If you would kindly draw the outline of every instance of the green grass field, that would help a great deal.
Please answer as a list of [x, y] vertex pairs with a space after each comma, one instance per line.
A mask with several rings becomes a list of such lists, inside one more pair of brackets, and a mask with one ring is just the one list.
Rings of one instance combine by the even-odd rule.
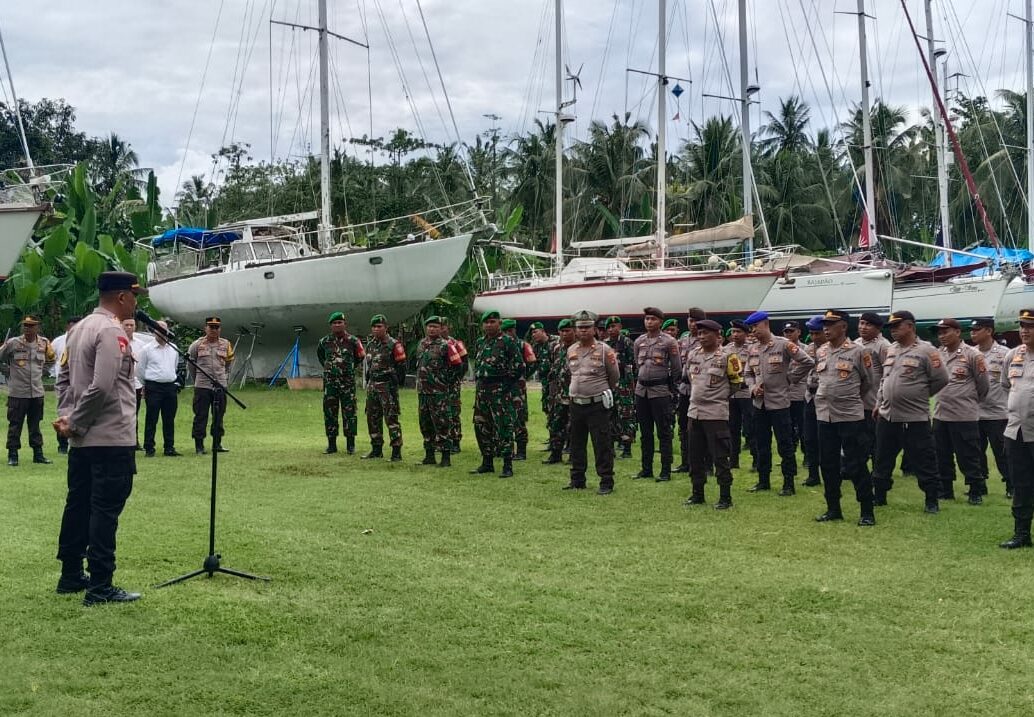
[[[945, 504], [939, 516], [925, 516], [914, 480], [899, 480], [874, 529], [856, 528], [857, 506], [845, 499], [849, 521], [820, 525], [811, 519], [824, 509], [820, 489], [800, 489], [795, 498], [748, 494], [753, 475], [737, 472], [732, 512], [681, 506], [690, 488], [684, 476], [666, 484], [630, 480], [638, 461], [620, 461], [614, 495], [562, 492], [567, 467], [543, 466], [535, 449], [510, 481], [467, 474], [478, 459], [469, 425], [471, 394], [465, 394], [465, 447], [450, 471], [423, 466], [413, 391], [404, 392], [404, 464], [325, 454], [319, 393], [254, 390], [243, 391], [247, 411], [230, 408], [220, 474], [218, 547], [227, 566], [273, 577], [268, 584], [219, 575], [156, 591], [152, 585], [199, 566], [207, 550], [208, 458], [139, 458], [134, 492], [120, 522], [117, 584], [145, 593], [135, 605], [82, 608], [79, 596], [56, 596], [56, 536], [63, 502], [65, 461], [45, 434], [54, 466], [0, 467], [0, 544], [2, 551], [0, 714], [7, 715], [352, 715], [1021, 715], [1032, 714], [1034, 551], [1000, 551], [995, 544], [1012, 533], [1009, 508], [996, 477], [985, 505]], [[179, 449], [189, 450], [189, 394], [183, 394], [178, 424]], [[532, 439], [546, 435], [534, 395]], [[359, 449], [368, 448], [361, 416]]]

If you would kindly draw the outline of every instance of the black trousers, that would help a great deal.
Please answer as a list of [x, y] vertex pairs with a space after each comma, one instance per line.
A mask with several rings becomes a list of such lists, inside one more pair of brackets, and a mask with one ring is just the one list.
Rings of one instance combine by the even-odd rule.
[[706, 482], [707, 471], [713, 463], [718, 486], [728, 486], [732, 485], [731, 460], [731, 448], [732, 440], [729, 422], [724, 420], [712, 420], [690, 419], [687, 432], [689, 445], [690, 476], [694, 491], [702, 490]]
[[212, 414], [211, 433], [214, 441], [218, 443], [224, 434], [223, 425], [223, 419], [225, 411], [225, 396], [220, 393], [220, 398], [216, 399], [216, 392], [212, 389], [195, 387], [192, 406], [194, 415], [192, 430], [192, 437], [196, 440], [203, 440], [208, 426], [209, 412]]
[[587, 442], [591, 438], [595, 460], [595, 470], [600, 479], [600, 488], [614, 488], [614, 445], [610, 434], [611, 412], [603, 406], [602, 402], [585, 405], [578, 404], [572, 401], [570, 405], [570, 484], [577, 486], [585, 486], [588, 460], [587, 453]]
[[803, 444], [804, 419], [806, 402], [802, 400], [800, 401], [792, 401], [790, 407], [790, 412], [795, 448], [798, 443]]
[[1006, 450], [1008, 457], [1013, 490], [1012, 513], [1015, 520], [1025, 522], [1028, 529], [1034, 516], [1034, 442], [1025, 442], [1021, 429], [1017, 435], [1017, 439], [1006, 438]]
[[865, 416], [864, 423], [869, 442], [867, 461], [871, 461], [873, 465], [875, 460], [876, 442], [876, 425], [877, 421], [872, 416], [873, 410], [865, 409]]
[[689, 419], [688, 415], [689, 401], [689, 395], [680, 393], [676, 407], [676, 422], [678, 431], [680, 446], [680, 466], [689, 466], [689, 439], [688, 435]]
[[937, 460], [934, 440], [928, 421], [905, 422], [893, 422], [880, 418], [876, 424], [876, 455], [872, 474], [874, 490], [877, 494], [889, 492], [893, 485], [892, 475], [899, 452], [904, 454], [904, 458], [917, 476], [919, 488], [925, 493], [928, 500], [936, 499], [939, 491], [940, 479], [936, 468]]
[[122, 447], [73, 447], [69, 450], [67, 478], [68, 490], [61, 524], [57, 557], [63, 563], [63, 572], [78, 573], [82, 568], [83, 556], [87, 558], [91, 586], [108, 585], [116, 568], [115, 554], [118, 519], [132, 490], [133, 476], [136, 472], [134, 446]]
[[40, 426], [44, 411], [44, 398], [24, 398], [8, 397], [7, 408], [7, 416], [9, 423], [7, 439], [7, 447], [8, 451], [20, 449], [22, 428], [24, 423], [28, 423], [28, 432], [29, 446], [33, 448], [42, 448], [43, 442]]
[[759, 483], [768, 485], [772, 469], [772, 436], [775, 435], [777, 449], [781, 459], [781, 470], [785, 484], [792, 485], [797, 472], [797, 467], [793, 433], [793, 428], [790, 409], [754, 409], [754, 431]]
[[672, 402], [670, 396], [651, 398], [636, 396], [636, 415], [642, 432], [641, 441], [641, 463], [643, 470], [648, 472], [652, 471], [654, 448], [654, 438], [655, 428], [658, 437], [662, 472], [670, 469], [672, 462]]
[[732, 465], [738, 467], [741, 447], [744, 443], [753, 459], [755, 452], [753, 436], [753, 416], [754, 410], [751, 398], [730, 398], [730, 414], [729, 425], [731, 436], [731, 447]]
[[984, 479], [980, 458], [980, 436], [978, 422], [974, 421], [951, 422], [933, 419], [933, 431], [937, 456], [937, 466], [943, 494], [953, 493], [953, 485], [956, 475], [955, 467], [956, 461], [968, 487], [978, 483]]
[[862, 513], [871, 515], [873, 508], [873, 490], [872, 479], [866, 465], [869, 448], [869, 442], [864, 420], [838, 423], [817, 421], [817, 432], [820, 455], [821, 474], [828, 510], [840, 512], [841, 487], [844, 479], [851, 481], [855, 490], [855, 496], [862, 509]]
[[1007, 489], [1011, 489], [1009, 461], [1007, 455], [1004, 433], [1007, 423], [1007, 419], [986, 419], [978, 421], [978, 428], [980, 436], [980, 450], [981, 474], [986, 481], [989, 476], [989, 469], [986, 450], [990, 447], [997, 468]]
[[[820, 468], [821, 460], [819, 431], [814, 401], [805, 402], [801, 438], [802, 448], [808, 463], [809, 479], [818, 479], [820, 475]], [[863, 465], [868, 456], [868, 447], [866, 453], [863, 457]], [[864, 433], [865, 428], [863, 420], [862, 429]], [[866, 446], [870, 445], [867, 439]]]
[[145, 384], [144, 398], [145, 406], [145, 425], [143, 446], [146, 451], [153, 451], [155, 447], [155, 436], [158, 421], [161, 417], [163, 436], [163, 446], [165, 454], [173, 451], [175, 446], [175, 418], [178, 406], [177, 391], [175, 383], [163, 383], [148, 381]]

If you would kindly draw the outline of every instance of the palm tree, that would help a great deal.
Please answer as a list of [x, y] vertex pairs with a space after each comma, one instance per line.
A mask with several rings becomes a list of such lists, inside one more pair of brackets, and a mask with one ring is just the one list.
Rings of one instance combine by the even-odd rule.
[[509, 193], [508, 203], [513, 206], [523, 206], [523, 215], [521, 225], [522, 233], [530, 235], [532, 247], [541, 250], [548, 250], [551, 231], [554, 221], [554, 197], [555, 125], [535, 119], [535, 130], [529, 134], [514, 138], [503, 153], [504, 172]]
[[182, 184], [181, 190], [177, 193], [175, 198], [178, 203], [178, 220], [182, 225], [208, 228], [209, 224], [209, 212], [213, 196], [214, 187], [208, 183], [203, 175], [192, 175], [190, 179]]
[[708, 118], [703, 126], [693, 123], [695, 138], [687, 142], [680, 151], [680, 172], [685, 178], [684, 182], [685, 188], [675, 199], [675, 204], [685, 206], [687, 218], [700, 227], [714, 226], [737, 219], [743, 213], [738, 191], [741, 186], [740, 149], [739, 133], [733, 126], [731, 118], [723, 116]]
[[780, 99], [780, 108], [778, 116], [766, 111], [765, 114], [769, 121], [762, 129], [762, 134], [767, 135], [759, 144], [763, 152], [768, 156], [777, 152], [801, 152], [813, 149], [814, 145], [806, 130], [810, 120], [810, 107], [797, 96], [792, 96], [787, 99]]
[[116, 133], [112, 132], [107, 139], [99, 141], [95, 146], [92, 164], [94, 184], [101, 193], [110, 193], [120, 180], [141, 190], [145, 184], [147, 170], [138, 169], [139, 159], [131, 145], [120, 138]]

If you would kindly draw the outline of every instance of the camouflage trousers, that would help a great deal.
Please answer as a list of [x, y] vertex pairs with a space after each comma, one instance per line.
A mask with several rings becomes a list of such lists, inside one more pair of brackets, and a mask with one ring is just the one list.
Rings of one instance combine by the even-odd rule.
[[452, 430], [455, 422], [452, 411], [452, 396], [448, 393], [420, 393], [418, 397], [418, 406], [419, 426], [423, 439], [425, 450], [432, 449], [440, 451], [452, 451]]
[[484, 457], [509, 456], [513, 454], [514, 440], [517, 417], [513, 399], [514, 389], [504, 383], [485, 383], [479, 382], [476, 391], [474, 406], [473, 420], [475, 435], [480, 450]]
[[449, 398], [450, 416], [449, 437], [455, 446], [458, 446], [462, 440], [462, 419], [461, 384], [457, 383], [449, 389], [448, 398]]
[[513, 400], [516, 412], [515, 440], [518, 446], [526, 446], [528, 442], [528, 431], [527, 426], [529, 418], [527, 387], [522, 382], [514, 391]]
[[622, 380], [615, 392], [615, 409], [611, 415], [611, 431], [613, 439], [624, 444], [629, 444], [634, 441], [638, 425], [635, 408], [634, 387], [632, 383]]
[[550, 410], [547, 419], [547, 426], [549, 434], [549, 450], [554, 451], [562, 451], [568, 442], [569, 432], [570, 406], [558, 400], [550, 404]]
[[541, 411], [548, 417], [550, 410], [551, 401], [550, 400], [550, 394], [546, 382], [542, 382], [541, 399]]
[[400, 414], [400, 409], [397, 386], [389, 382], [373, 382], [368, 385], [365, 409], [369, 434], [372, 446], [383, 446], [384, 440], [382, 429], [386, 424], [391, 447], [402, 447], [402, 434], [399, 420]]
[[336, 437], [339, 432], [339, 413], [343, 426], [342, 434], [348, 437], [355, 437], [357, 433], [357, 410], [355, 385], [340, 384], [325, 381], [323, 395], [323, 411], [326, 434], [329, 437]]

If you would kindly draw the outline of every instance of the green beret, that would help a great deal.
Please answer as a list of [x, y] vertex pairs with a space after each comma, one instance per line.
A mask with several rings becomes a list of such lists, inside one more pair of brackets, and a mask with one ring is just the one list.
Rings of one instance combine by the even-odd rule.
[[517, 322], [513, 319], [505, 319], [501, 321], [501, 329], [506, 330], [513, 329], [517, 327]]
[[536, 329], [540, 329], [544, 330], [544, 324], [541, 322], [535, 321], [537, 322], [533, 322], [530, 326], [530, 329], [534, 330]]
[[388, 323], [385, 315], [381, 314], [375, 314], [371, 319], [370, 325], [373, 326], [381, 323], [386, 324]]
[[620, 317], [616, 316], [611, 316], [606, 319], [605, 326], [606, 328], [614, 324], [622, 325], [622, 321]]
[[661, 329], [663, 330], [673, 326], [677, 328], [678, 324], [677, 319], [666, 319], [662, 324]]
[[558, 330], [566, 329], [569, 328], [573, 328], [573, 322], [569, 319], [564, 318], [558, 324]]
[[328, 319], [328, 324], [338, 320], [345, 320], [344, 314], [340, 311], [336, 311], [331, 313]]
[[487, 310], [482, 314], [480, 319], [482, 323], [492, 319], [500, 319], [501, 317], [500, 312], [496, 310]]
[[441, 317], [433, 315], [426, 318], [424, 322], [424, 326], [432, 324], [441, 324]]
[[682, 339], [688, 337], [691, 333], [687, 330], [681, 333], [679, 338]]

